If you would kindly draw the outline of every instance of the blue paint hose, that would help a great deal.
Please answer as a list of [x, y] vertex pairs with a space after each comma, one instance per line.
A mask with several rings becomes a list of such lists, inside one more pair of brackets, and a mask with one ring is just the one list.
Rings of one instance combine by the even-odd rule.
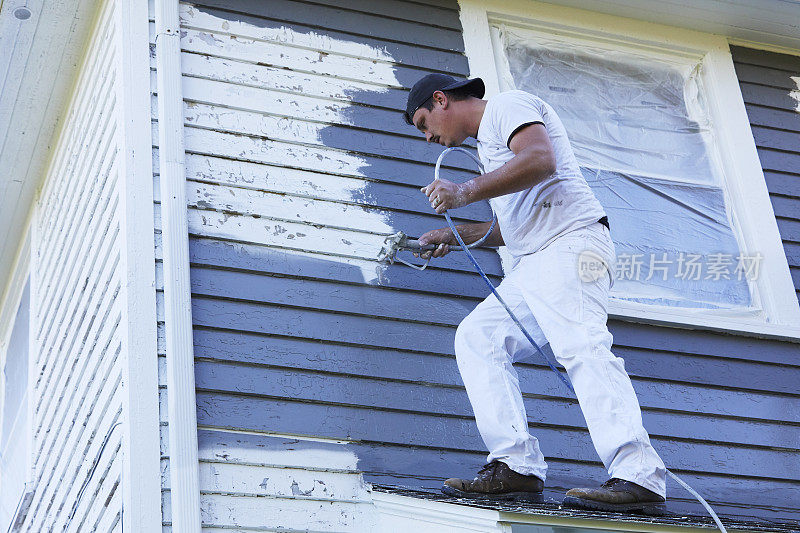
[[[469, 246], [466, 245], [456, 228], [448, 212], [443, 213], [448, 224], [459, 244], [460, 250], [465, 252], [477, 271], [489, 287], [497, 299], [505, 309], [523, 334], [536, 349], [538, 353], [551, 370], [556, 374], [574, 396], [574, 389], [566, 376], [559, 371], [542, 350], [502, 298], [497, 292], [494, 286], [476, 260], [470, 249], [485, 240], [493, 230], [496, 219], [494, 219], [489, 231], [478, 241]], [[668, 474], [702, 504], [711, 516], [721, 532], [728, 533], [717, 515], [706, 500], [676, 475], [667, 469]], [[483, 167], [480, 161], [474, 154], [467, 150], [459, 147], [451, 147], [442, 151], [436, 162], [434, 179], [439, 179], [440, 166], [445, 155], [453, 151], [460, 151], [472, 158], [483, 173]]]

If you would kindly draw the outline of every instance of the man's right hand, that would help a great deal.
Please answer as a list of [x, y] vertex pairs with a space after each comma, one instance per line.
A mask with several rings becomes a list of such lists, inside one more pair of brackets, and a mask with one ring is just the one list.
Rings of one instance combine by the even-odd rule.
[[423, 252], [420, 254], [415, 252], [413, 256], [425, 259], [432, 257], [442, 257], [450, 252], [450, 246], [455, 241], [454, 236], [450, 228], [443, 228], [430, 231], [422, 235], [419, 239], [419, 245], [425, 245], [434, 244], [438, 245], [436, 249]]

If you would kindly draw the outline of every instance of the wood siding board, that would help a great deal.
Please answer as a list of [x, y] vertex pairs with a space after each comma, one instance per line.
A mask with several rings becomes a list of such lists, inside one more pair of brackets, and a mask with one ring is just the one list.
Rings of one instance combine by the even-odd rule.
[[[782, 151], [766, 148], [758, 148], [758, 154], [763, 168], [773, 170], [779, 170], [796, 174], [800, 174], [800, 153], [786, 151]], [[798, 120], [798, 131], [800, 131], [800, 114], [797, 114]]]
[[[330, 341], [320, 342], [297, 337], [267, 336], [231, 331], [197, 327], [194, 333], [196, 356], [217, 361], [331, 372], [339, 372], [352, 375], [411, 381], [422, 381], [462, 387], [453, 355], [409, 352], [394, 348], [363, 347]], [[754, 363], [721, 358], [699, 357], [670, 352], [617, 348], [618, 356], [624, 357], [630, 376], [653, 380], [663, 379], [675, 382], [689, 382], [745, 391], [785, 394], [797, 396], [796, 384], [800, 367]], [[528, 373], [528, 367], [545, 368], [543, 363], [529, 361], [518, 364], [521, 372]], [[540, 389], [529, 389], [527, 393], [545, 393]], [[665, 370], [658, 369], [661, 360]], [[558, 396], [557, 389], [549, 392]], [[550, 348], [544, 347], [549, 356]]]
[[774, 128], [770, 128], [758, 126], [752, 126], [752, 132], [758, 148], [765, 148], [786, 151], [784, 152], [800, 153], [800, 133]]
[[800, 220], [800, 198], [797, 198], [773, 193], [769, 195], [775, 213], [777, 217], [794, 220]]
[[[305, 96], [213, 80], [185, 76], [183, 80], [184, 96], [184, 115], [188, 126], [194, 124], [212, 129], [253, 134], [269, 133], [271, 138], [281, 130], [270, 120], [289, 118], [307, 130], [306, 134], [312, 133], [315, 124], [330, 126], [342, 126], [344, 130], [364, 131], [401, 136], [421, 146], [428, 146], [429, 160], [434, 161], [439, 151], [435, 145], [428, 144], [418, 130], [404, 122], [401, 110], [388, 110], [367, 104], [353, 105], [352, 101], [335, 101], [314, 96]], [[448, 167], [475, 172], [476, 168], [473, 162], [462, 156], [447, 162]], [[157, 120], [157, 113], [151, 113], [152, 120]], [[290, 140], [296, 140], [297, 136], [291, 135]]]
[[[188, 214], [190, 235], [212, 237], [227, 241], [276, 246], [287, 250], [312, 251], [328, 256], [333, 260], [338, 256], [350, 257], [366, 260], [375, 260], [384, 243], [387, 233], [373, 234], [358, 232], [340, 228], [320, 227], [302, 223], [295, 223], [282, 219], [258, 218], [208, 210], [199, 210], [190, 208]], [[496, 278], [502, 274], [500, 263], [495, 254], [488, 249], [476, 249], [473, 254], [482, 264], [488, 276]], [[462, 272], [471, 272], [471, 265], [463, 254], [449, 254], [435, 268], [456, 270]], [[408, 268], [402, 264], [391, 268]]]
[[[305, 441], [283, 437], [216, 431], [212, 429], [201, 429], [199, 433], [200, 455], [216, 460], [236, 463], [263, 464], [262, 458], [274, 458], [277, 464], [311, 468], [315, 457], [325, 452], [325, 457], [347, 457], [343, 452], [336, 456], [328, 455], [333, 447], [345, 448], [358, 457], [360, 467], [366, 470], [365, 479], [371, 482], [403, 486], [413, 485], [437, 492], [444, 478], [456, 476], [473, 477], [476, 466], [485, 456], [485, 451], [469, 452], [450, 450], [444, 451], [425, 447], [356, 442], [348, 442], [345, 446], [323, 442]], [[694, 486], [704, 486], [703, 493], [712, 500], [719, 511], [731, 514], [749, 514], [750, 507], [745, 504], [738, 510], [719, 509], [720, 501], [745, 501], [751, 491], [789, 490], [796, 494], [798, 490], [786, 482], [743, 479], [730, 484], [719, 484], [717, 476], [703, 476], [677, 471]], [[601, 465], [571, 462], [548, 457], [549, 469], [545, 496], [560, 499], [564, 491], [575, 486], [604, 481], [606, 474]], [[670, 482], [670, 510], [701, 514], [702, 510], [696, 501]], [[786, 509], [772, 509], [758, 506], [759, 511], [778, 517]], [[336, 467], [350, 467], [348, 458], [342, 463], [335, 463]], [[770, 503], [779, 504], [783, 502], [774, 497]], [[296, 459], [301, 453], [304, 459]]]
[[[749, 104], [758, 104], [774, 108], [790, 110], [794, 110], [797, 105], [797, 101], [789, 96], [788, 90], [782, 88], [778, 88], [749, 83], [741, 83], [740, 85], [742, 96], [745, 102]], [[796, 75], [800, 75], [799, 70]]]
[[[96, 115], [90, 111], [95, 105], [105, 103], [105, 99], [97, 98], [97, 87], [103, 87], [111, 82], [110, 78], [100, 74], [109, 70], [113, 56], [111, 47], [105, 47], [101, 53], [94, 56], [88, 68], [82, 69], [83, 82], [77, 86], [78, 93], [71, 105], [63, 136], [67, 141], [63, 144], [63, 148], [54, 155], [54, 162], [48, 172], [51, 176], [61, 176], [69, 164], [74, 164], [81, 147], [88, 143], [88, 129], [97, 124]], [[40, 219], [36, 222], [41, 235], [48, 236], [56, 219], [52, 211], [64, 209], [65, 205], [57, 201], [64, 197], [64, 191], [68, 190], [72, 182], [84, 177], [78, 174], [67, 175], [64, 179], [46, 180], [40, 198], [41, 204]]]
[[796, 89], [796, 84], [791, 79], [790, 75], [797, 75], [788, 72], [766, 67], [737, 63], [734, 55], [734, 65], [735, 71], [740, 82], [745, 82], [783, 89], [788, 91]]
[[[97, 299], [105, 297], [119, 262], [119, 255], [115, 247], [119, 234], [118, 229], [108, 221], [105, 228], [99, 228], [95, 235], [99, 240], [92, 243], [93, 253], [88, 252], [84, 258], [88, 264], [82, 265], [86, 269], [81, 278], [77, 278], [73, 281], [72, 290], [57, 310], [67, 309], [59, 319], [55, 321], [52, 338], [46, 338], [41, 341], [40, 349], [43, 354], [41, 364], [42, 368], [49, 367], [51, 371], [38, 377], [36, 384], [43, 396], [37, 399], [35, 409], [46, 411], [49, 403], [53, 401], [50, 388], [61, 376], [64, 368], [73, 361], [58, 356], [66, 351], [71, 354], [85, 344], [87, 331], [93, 324], [103, 301]], [[109, 309], [112, 302], [105, 302]], [[98, 215], [97, 220], [103, 220]]]
[[397, 118], [401, 120], [402, 107], [399, 103], [407, 99], [408, 91], [403, 89], [379, 86], [373, 83], [344, 80], [322, 74], [293, 72], [282, 68], [267, 66], [189, 53], [183, 53], [182, 62], [184, 78], [205, 79], [283, 93], [291, 93], [295, 91], [314, 96], [342, 102], [349, 102], [397, 112]]
[[[800, 220], [793, 218], [776, 217], [778, 226], [781, 236], [784, 241], [790, 241], [794, 243], [800, 243]], [[800, 211], [794, 215], [796, 216], [800, 216]]]
[[739, 63], [755, 65], [765, 67], [771, 70], [782, 70], [795, 73], [800, 73], [800, 56], [796, 56], [749, 48], [738, 46], [730, 46], [735, 62]]
[[474, 307], [477, 302], [471, 299], [443, 296], [433, 299], [430, 295], [398, 291], [390, 291], [381, 287], [348, 285], [334, 281], [300, 280], [287, 277], [277, 277], [194, 268], [192, 272], [192, 293], [209, 297], [223, 298], [245, 302], [264, 303], [287, 307], [315, 309], [340, 313], [364, 314], [368, 316], [413, 322], [430, 323], [455, 327]]
[[[440, 372], [421, 379], [419, 374], [411, 381], [383, 375], [380, 379], [361, 376], [362, 372], [331, 368], [324, 372], [259, 365], [251, 367], [239, 361], [226, 361], [218, 359], [198, 358], [197, 365], [198, 390], [276, 399], [290, 398], [311, 403], [337, 404], [381, 410], [406, 411], [411, 415], [435, 415], [461, 418], [473, 416], [463, 389], [458, 382], [458, 375], [453, 359], [445, 369], [445, 376]], [[652, 437], [659, 442], [665, 440], [695, 443], [710, 441], [739, 449], [749, 447], [754, 454], [759, 448], [762, 454], [781, 449], [788, 455], [800, 450], [797, 428], [776, 423], [673, 411], [651, 409], [647, 404], [654, 402], [646, 396], [643, 400], [644, 419]], [[529, 421], [535, 432], [543, 428], [585, 431], [582, 416], [574, 400], [540, 396], [553, 392], [527, 389], [523, 394]], [[404, 353], [403, 362], [413, 362], [426, 357]], [[439, 401], [433, 404], [427, 400], [434, 395]]]
[[[65, 268], [74, 266], [74, 261], [64, 261], [73, 253], [73, 247], [82, 245], [82, 241], [79, 237], [85, 229], [86, 213], [95, 208], [99, 200], [108, 198], [107, 188], [110, 180], [108, 178], [116, 159], [115, 153], [108, 150], [114, 138], [114, 132], [109, 120], [104, 123], [94, 150], [90, 149], [86, 159], [91, 160], [91, 166], [87, 168], [79, 167], [72, 170], [79, 177], [71, 186], [73, 190], [62, 206], [63, 212], [53, 214], [54, 220], [61, 220], [63, 225], [53, 232], [53, 238], [43, 238], [41, 244], [43, 248], [39, 259], [42, 270], [42, 284], [47, 284], [42, 296], [44, 306], [39, 310], [41, 315], [48, 311], [52, 285], [61, 275]], [[109, 104], [103, 111], [107, 115], [113, 115]], [[103, 190], [107, 194], [100, 194]]]
[[[209, 493], [201, 493], [200, 497], [201, 517], [206, 531], [215, 531], [221, 529], [237, 531], [263, 531], [264, 516], [269, 516], [272, 522], [287, 525], [276, 531], [286, 531], [292, 533], [304, 531], [317, 532], [331, 530], [346, 533], [364, 531], [361, 521], [361, 514], [370, 510], [362, 508], [362, 504], [339, 502], [335, 507], [328, 501], [321, 501], [297, 498], [286, 499], [282, 498], [245, 498]], [[167, 490], [163, 495], [164, 522], [169, 525], [171, 518], [171, 508]]]
[[433, 72], [441, 72], [465, 78], [469, 70], [466, 58], [459, 52], [421, 48], [412, 44], [382, 40], [379, 35], [375, 38], [351, 35], [329, 30], [323, 31], [301, 24], [284, 21], [265, 21], [261, 18], [240, 14], [233, 20], [227, 20], [218, 16], [218, 10], [206, 8], [201, 10], [182, 4], [179, 11], [183, 28], [210, 33], [234, 35], [239, 37], [283, 44], [291, 47], [320, 50], [329, 53], [355, 56], [366, 59], [392, 63], [404, 68], [413, 67]]
[[115, 180], [109, 177], [117, 168], [116, 154], [108, 154], [100, 170], [102, 182], [86, 191], [86, 200], [77, 202], [84, 209], [83, 213], [69, 230], [69, 234], [65, 236], [65, 250], [53, 259], [54, 271], [51, 276], [44, 272], [41, 281], [39, 327], [36, 338], [42, 342], [43, 351], [38, 354], [38, 358], [47, 357], [49, 345], [52, 341], [53, 325], [64, 319], [66, 311], [65, 306], [57, 307], [65, 298], [68, 302], [76, 289], [76, 280], [82, 273], [82, 268], [91, 268], [95, 256], [92, 252], [91, 247], [98, 233], [103, 235], [108, 231], [110, 220], [103, 216], [90, 217], [87, 213], [97, 212], [106, 213], [110, 205], [117, 205], [114, 193]]
[[[332, 151], [354, 156], [363, 156], [367, 158], [379, 158], [389, 162], [399, 161], [417, 165], [422, 161], [432, 165], [438, 156], [433, 146], [428, 144], [420, 137], [400, 137], [379, 132], [325, 123], [316, 124], [276, 117], [252, 115], [239, 111], [234, 113], [218, 107], [216, 110], [207, 110], [211, 114], [192, 113], [187, 119], [186, 127], [196, 136], [202, 135], [203, 130], [209, 130], [243, 140], [266, 144], [287, 143], [289, 149], [298, 145], [309, 148], [313, 152], [321, 145]], [[448, 165], [447, 170], [454, 170], [460, 175], [462, 182], [475, 176], [474, 166], [462, 166], [461, 162], [458, 166]], [[432, 171], [420, 173], [419, 180], [433, 181]], [[230, 119], [230, 123], [225, 123], [226, 116]], [[198, 108], [203, 106], [197, 103]], [[254, 119], [248, 122], [248, 118]]]
[[[255, 16], [264, 24], [271, 25], [277, 21], [303, 24], [322, 31], [334, 30], [356, 36], [371, 37], [406, 43], [412, 42], [417, 45], [435, 49], [463, 52], [463, 42], [460, 30], [450, 30], [433, 27], [427, 24], [390, 19], [366, 13], [360, 13], [325, 5], [316, 5], [290, 0], [285, 0], [279, 3], [267, 5], [260, 2], [248, 0], [203, 0], [202, 7], [220, 10], [215, 12], [236, 21], [239, 13]], [[192, 2], [198, 9], [202, 9], [197, 2]], [[451, 20], [456, 18], [451, 15]]]
[[[110, 302], [106, 301], [95, 308], [96, 318], [92, 318], [85, 333], [83, 346], [71, 352], [82, 358], [71, 360], [58, 370], [58, 382], [54, 384], [48, 394], [58, 401], [48, 402], [37, 408], [39, 428], [47, 428], [42, 434], [37, 430], [33, 437], [40, 440], [40, 448], [37, 454], [37, 460], [44, 454], [45, 458], [54, 451], [58, 438], [62, 431], [69, 431], [70, 426], [68, 418], [76, 408], [75, 401], [79, 407], [86, 398], [86, 392], [91, 382], [91, 377], [96, 374], [98, 365], [102, 363], [102, 358], [93, 353], [94, 346], [108, 348], [112, 343], [120, 319], [119, 315], [120, 311]], [[116, 276], [107, 282], [110, 288], [100, 297], [107, 300], [114, 298], [119, 288], [119, 280]]]
[[[303, 278], [324, 279], [335, 279], [345, 283], [379, 285], [383, 287], [484, 299], [489, 291], [482, 279], [469, 272], [458, 272], [429, 266], [424, 276], [409, 268], [384, 269], [375, 261], [341, 257], [336, 260], [306, 251], [291, 251], [259, 245], [221, 241], [204, 237], [191, 237], [190, 242], [190, 256], [193, 265], [232, 269], [249, 272], [282, 275], [292, 275]], [[498, 278], [493, 276], [494, 281], [498, 283]]]
[[[32, 525], [37, 527], [32, 531], [39, 531], [44, 525], [37, 525], [37, 520], [65, 519], [64, 516], [51, 515], [49, 511], [56, 502], [74, 499], [82, 482], [82, 478], [78, 482], [79, 474], [83, 473], [84, 478], [92, 463], [85, 460], [87, 456], [94, 457], [106, 433], [111, 426], [112, 413], [117, 411], [121, 402], [121, 397], [117, 392], [119, 381], [119, 370], [115, 368], [120, 350], [117, 332], [118, 320], [114, 326], [115, 335], [110, 344], [105, 347], [105, 356], [99, 361], [95, 370], [97, 379], [91, 380], [76, 403], [71, 402], [71, 412], [74, 416], [73, 420], [66, 420], [59, 426], [60, 430], [56, 432], [44, 444], [49, 445], [46, 462], [37, 466], [42, 487], [42, 494], [50, 493], [50, 498], [45, 509], [39, 509], [45, 500], [33, 501], [30, 508], [36, 518]], [[71, 503], [57, 507], [71, 507]], [[63, 477], [58, 475], [59, 471], [63, 472]]]
[[[197, 395], [198, 407], [198, 425], [257, 431], [276, 431], [299, 435], [310, 434], [333, 438], [406, 445], [426, 446], [442, 450], [482, 451], [484, 446], [473, 420], [469, 418], [415, 413], [411, 417], [408, 412], [343, 405], [337, 403], [309, 402], [235, 395], [217, 394], [199, 390]], [[768, 480], [797, 481], [799, 473], [796, 462], [796, 453], [785, 451], [768, 451], [706, 442], [689, 444], [672, 439], [653, 437], [654, 445], [668, 465], [680, 465], [681, 470], [712, 475], [738, 476]], [[535, 430], [545, 456], [558, 449], [557, 456], [585, 463], [599, 462], [586, 430], [547, 427], [536, 425]], [[687, 448], [691, 448], [694, 453], [686, 454]]]
[[800, 266], [800, 244], [784, 241], [784, 248], [790, 267], [796, 267]]
[[[43, 414], [48, 413], [52, 404], [58, 405], [54, 392], [59, 390], [63, 382], [68, 376], [65, 369], [76, 362], [66, 357], [58, 357], [64, 353], [75, 353], [87, 349], [91, 349], [91, 345], [86, 342], [89, 334], [95, 330], [93, 326], [102, 327], [101, 317], [105, 317], [112, 308], [112, 302], [104, 300], [115, 296], [115, 286], [120, 283], [115, 271], [120, 262], [118, 252], [114, 249], [119, 233], [115, 228], [113, 233], [104, 233], [102, 239], [97, 242], [97, 253], [88, 269], [89, 275], [85, 276], [81, 291], [73, 296], [70, 312], [64, 320], [65, 324], [61, 324], [62, 330], [53, 338], [52, 355], [42, 363], [43, 368], [49, 366], [51, 371], [40, 377], [36, 385], [43, 395], [36, 400], [35, 409]], [[41, 428], [38, 428], [34, 436], [38, 435]]]
[[795, 198], [800, 198], [800, 175], [786, 172], [765, 170], [764, 173], [767, 185], [770, 192], [794, 197]]
[[797, 348], [792, 343], [731, 335], [723, 333], [715, 333], [698, 330], [648, 326], [620, 320], [611, 320], [608, 327], [613, 332], [615, 345], [667, 350], [679, 353], [687, 353], [701, 355], [712, 355], [716, 354], [748, 360], [798, 365]]
[[[748, 116], [752, 125], [765, 126], [787, 130], [794, 132], [800, 132], [800, 114], [792, 110], [768, 107], [760, 104], [745, 104]], [[780, 169], [780, 167], [774, 168], [767, 167], [771, 169]]]
[[[423, 187], [432, 181], [434, 164], [421, 162], [360, 155], [339, 150], [323, 149], [317, 146], [274, 141], [195, 128], [187, 128], [187, 155], [214, 158], [224, 158], [229, 160], [276, 166], [280, 166], [282, 160], [286, 168], [354, 178], [367, 178], [368, 183], [377, 182], [388, 182]], [[470, 173], [443, 167], [439, 177], [453, 181], [465, 181], [474, 177], [474, 173]], [[159, 156], [157, 149], [154, 154], [156, 160]], [[363, 169], [369, 169], [369, 174], [365, 173]]]
[[[253, 163], [190, 154], [187, 158], [186, 173], [188, 181], [247, 190], [288, 194], [297, 197], [340, 202], [367, 207], [375, 207], [393, 210], [399, 210], [433, 217], [433, 212], [427, 199], [416, 185], [411, 185], [373, 181], [355, 177], [351, 178], [319, 172], [311, 172], [276, 166], [261, 165]], [[453, 213], [454, 220], [471, 221], [486, 221], [491, 219], [492, 213], [487, 203], [473, 203]], [[365, 192], [366, 187], [370, 187], [369, 196]], [[160, 200], [157, 194], [154, 200]]]
[[[396, 326], [393, 320], [321, 312], [313, 309], [298, 309], [230, 302], [224, 304], [196, 295], [193, 308], [198, 314], [197, 325], [285, 336], [310, 338], [322, 341], [336, 341], [384, 348], [446, 355], [452, 352], [452, 327], [413, 323]], [[633, 378], [643, 405], [663, 409], [680, 410], [688, 413], [700, 410], [710, 414], [767, 420], [776, 420], [799, 423], [798, 398], [779, 395], [763, 396], [754, 392], [712, 388], [699, 385]], [[551, 396], [562, 397], [556, 376], [549, 376], [545, 369], [533, 367], [520, 374], [521, 390], [543, 394], [546, 389]], [[267, 319], [282, 312], [293, 322], [287, 326]], [[407, 333], [401, 336], [395, 333], [396, 329], [404, 326]], [[355, 324], [361, 324], [356, 331], [342, 331]], [[240, 326], [234, 326], [232, 322], [238, 322]]]
[[[409, 213], [405, 210], [379, 208], [356, 203], [351, 200], [338, 200], [332, 201], [278, 192], [259, 191], [214, 184], [187, 182], [188, 206], [200, 210], [214, 210], [244, 216], [267, 217], [271, 213], [280, 214], [280, 218], [289, 221], [301, 220], [305, 223], [362, 232], [378, 232], [384, 235], [390, 233], [393, 228], [387, 224], [384, 228], [377, 227], [376, 220], [389, 218], [409, 235], [420, 235], [437, 225], [442, 225], [441, 216], [431, 212], [423, 213]], [[487, 219], [469, 219], [461, 217], [453, 217], [455, 224], [485, 221]], [[277, 220], [277, 215], [269, 217]], [[419, 196], [425, 197], [417, 190]]]

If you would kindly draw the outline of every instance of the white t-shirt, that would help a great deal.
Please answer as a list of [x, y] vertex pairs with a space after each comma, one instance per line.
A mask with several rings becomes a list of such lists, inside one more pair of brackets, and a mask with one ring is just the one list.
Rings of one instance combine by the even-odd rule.
[[478, 154], [486, 172], [494, 171], [515, 156], [508, 145], [512, 136], [522, 127], [531, 123], [542, 123], [545, 127], [553, 147], [557, 169], [550, 177], [528, 189], [496, 197], [489, 200], [494, 211], [508, 252], [515, 257], [535, 252], [546, 246], [557, 237], [569, 231], [595, 223], [606, 214], [602, 206], [582, 175], [567, 136], [564, 126], [552, 107], [536, 96], [521, 90], [513, 90], [500, 93], [488, 99], [477, 135]]

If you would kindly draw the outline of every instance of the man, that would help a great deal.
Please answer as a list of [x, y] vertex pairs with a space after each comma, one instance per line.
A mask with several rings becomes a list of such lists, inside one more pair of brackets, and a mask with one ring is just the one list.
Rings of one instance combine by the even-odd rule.
[[[441, 74], [431, 74], [416, 82], [409, 95], [404, 119], [424, 133], [427, 141], [457, 147], [468, 137], [477, 138], [478, 152], [486, 173], [461, 184], [437, 179], [422, 189], [438, 214], [482, 200], [489, 200], [499, 222], [485, 245], [505, 245], [515, 262], [496, 289], [540, 346], [547, 343], [570, 377], [596, 450], [612, 478], [598, 488], [571, 489], [564, 501], [565, 505], [611, 511], [664, 512], [666, 468], [651, 444], [642, 422], [639, 404], [622, 360], [611, 353], [612, 337], [606, 326], [608, 293], [614, 281], [611, 269], [590, 272], [579, 271], [579, 259], [594, 258], [596, 264], [614, 265], [616, 255], [605, 212], [581, 174], [565, 130], [552, 107], [534, 95], [521, 91], [508, 91], [483, 101], [484, 83], [478, 78], [460, 81]], [[489, 450], [488, 462], [473, 480], [448, 479], [441, 490], [450, 495], [540, 501], [547, 467], [536, 437], [530, 435], [518, 377], [512, 364], [535, 351], [493, 294], [489, 296], [464, 319], [456, 331], [455, 348], [457, 362], [483, 441]], [[439, 245], [424, 256], [443, 257], [456, 241], [449, 227], [422, 234], [419, 243]], [[490, 222], [457, 226], [467, 245], [488, 232]]]

